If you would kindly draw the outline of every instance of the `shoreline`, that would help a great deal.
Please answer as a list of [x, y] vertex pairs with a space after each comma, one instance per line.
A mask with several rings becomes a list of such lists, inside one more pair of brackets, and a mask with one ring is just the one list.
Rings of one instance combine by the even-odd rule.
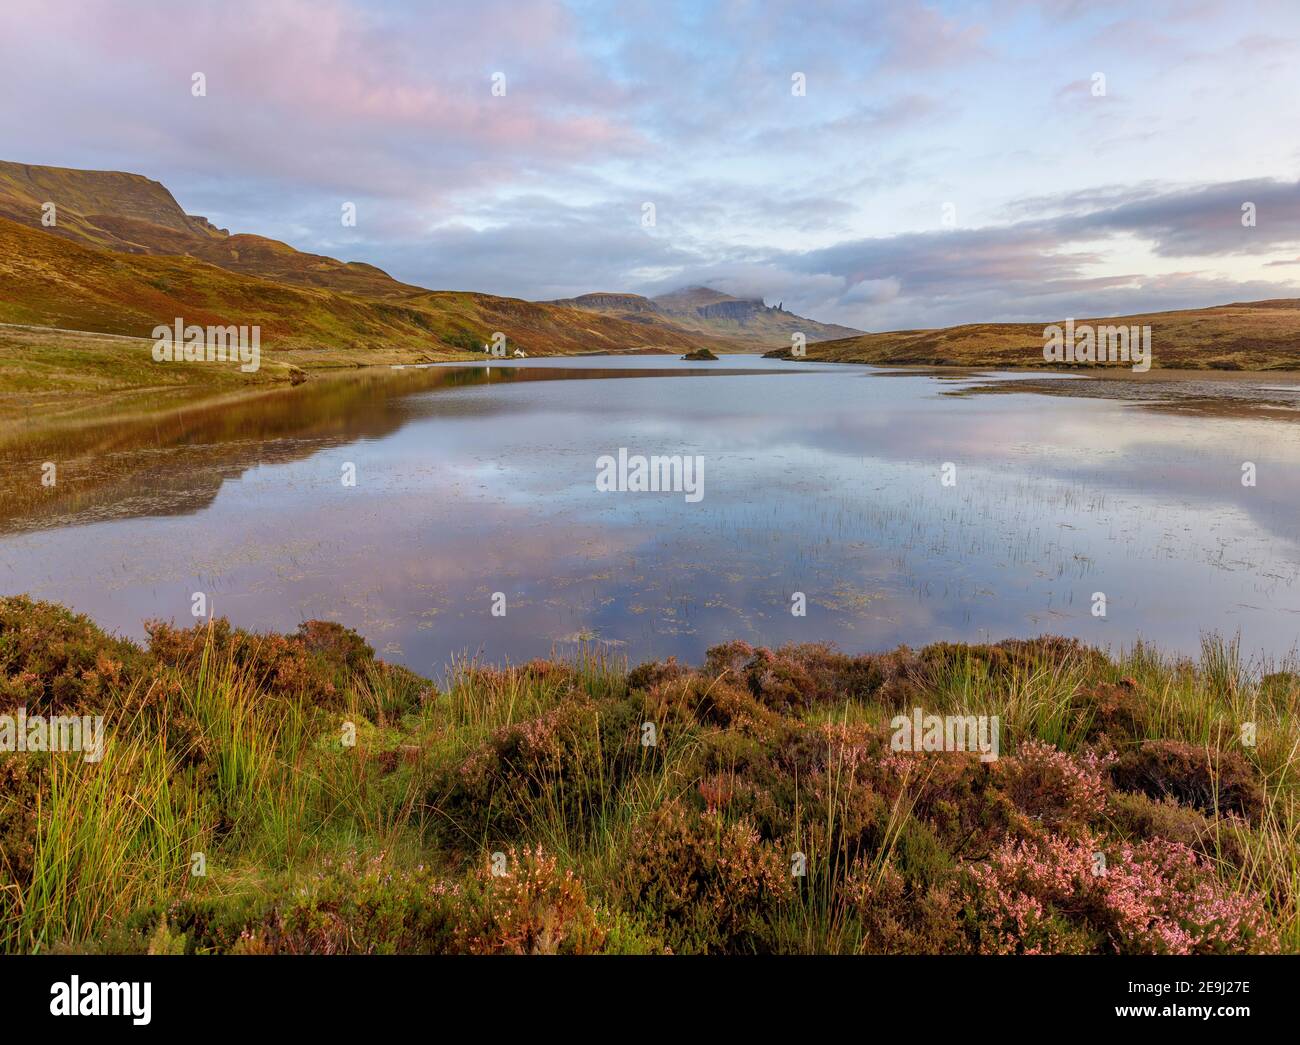
[[[33, 423], [58, 427], [96, 421], [106, 414], [137, 419], [187, 406], [205, 406], [310, 381], [314, 375], [330, 377], [424, 364], [485, 362], [482, 354], [414, 348], [264, 350], [264, 367], [252, 376], [215, 364], [194, 364], [164, 372], [152, 370], [152, 359], [123, 356], [112, 350], [123, 342], [152, 343], [143, 337], [0, 323], [0, 360], [10, 370], [0, 382], [0, 404], [4, 405], [7, 424], [0, 428], [0, 442], [10, 428], [29, 430]], [[813, 356], [791, 362], [821, 362], [872, 367], [880, 376], [928, 376], [941, 379], [991, 378], [981, 392], [1004, 391], [1074, 394], [1062, 377], [1086, 378], [1103, 385], [1162, 386], [1199, 382], [1211, 389], [1267, 382], [1300, 389], [1300, 369], [1213, 369], [1157, 368], [1139, 374], [1125, 368], [1012, 365], [999, 361], [977, 364], [937, 364], [817, 358]], [[592, 358], [605, 352], [534, 354], [533, 358]], [[674, 351], [635, 349], [618, 355], [659, 357], [678, 354]], [[726, 355], [756, 354], [769, 358], [790, 358], [755, 346], [752, 353], [730, 352]], [[115, 413], [123, 402], [132, 404], [128, 415]], [[1052, 379], [1033, 384], [1035, 376]], [[1133, 398], [1117, 394], [1107, 398]]]

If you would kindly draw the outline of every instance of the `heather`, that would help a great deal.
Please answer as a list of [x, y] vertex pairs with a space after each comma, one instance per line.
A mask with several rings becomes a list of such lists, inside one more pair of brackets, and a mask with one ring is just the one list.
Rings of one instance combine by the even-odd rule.
[[[62, 607], [18, 597], [0, 599], [0, 713], [103, 714], [110, 739], [100, 764], [66, 753], [0, 753], [0, 946], [6, 951], [205, 953], [1027, 953], [1180, 954], [1300, 951], [1300, 880], [1295, 767], [1300, 679], [1293, 664], [1245, 664], [1235, 643], [1209, 636], [1199, 659], [1173, 658], [1142, 644], [1112, 655], [1055, 637], [850, 655], [820, 643], [767, 649], [737, 641], [714, 647], [698, 667], [667, 661], [628, 666], [597, 654], [508, 665], [455, 662], [435, 681], [381, 661], [361, 635], [335, 624], [308, 621], [291, 634], [251, 634], [220, 619], [187, 628], [151, 621], [143, 645], [116, 638]], [[890, 718], [918, 706], [931, 713], [1000, 716], [1002, 756], [892, 750]]]

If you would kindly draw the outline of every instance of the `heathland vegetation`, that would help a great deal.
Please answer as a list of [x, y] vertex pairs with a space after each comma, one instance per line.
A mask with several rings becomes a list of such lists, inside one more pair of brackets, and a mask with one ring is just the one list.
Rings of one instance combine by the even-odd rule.
[[[108, 738], [102, 761], [38, 752], [0, 753], [0, 945], [5, 951], [254, 952], [1002, 952], [1203, 953], [1300, 950], [1300, 838], [1295, 780], [1300, 681], [1293, 664], [1247, 667], [1234, 644], [1207, 638], [1200, 662], [1167, 658], [1143, 645], [1114, 656], [1053, 638], [848, 656], [816, 644], [769, 650], [737, 642], [713, 648], [698, 669], [667, 661], [627, 668], [595, 655], [506, 666], [457, 662], [440, 685], [380, 660], [355, 632], [314, 621], [288, 635], [246, 633], [219, 619], [187, 629], [151, 622], [145, 646], [106, 635], [90, 621], [49, 603], [0, 598], [0, 715], [103, 715]], [[890, 718], [918, 707], [937, 714], [999, 715], [1002, 757], [892, 750]]]
[[[1300, 370], [1300, 299], [1277, 299], [1193, 309], [1104, 318], [1078, 318], [1076, 322], [1097, 327], [1149, 327], [1152, 346], [1150, 364], [1152, 369], [1241, 371]], [[1061, 324], [1065, 317], [1048, 318], [1042, 323], [980, 323], [941, 328], [872, 333], [808, 344], [805, 357], [812, 360], [879, 365], [945, 366], [992, 368], [1044, 368], [1044, 324]], [[769, 356], [791, 358], [790, 347], [768, 351]], [[1098, 364], [1095, 368], [1114, 375], [1128, 369]]]

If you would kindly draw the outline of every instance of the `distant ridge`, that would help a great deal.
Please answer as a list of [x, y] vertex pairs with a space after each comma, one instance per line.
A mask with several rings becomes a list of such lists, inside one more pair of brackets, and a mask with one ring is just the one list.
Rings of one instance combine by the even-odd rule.
[[840, 325], [823, 323], [766, 305], [762, 298], [739, 298], [704, 286], [692, 286], [650, 298], [636, 294], [599, 292], [547, 303], [615, 316], [632, 321], [649, 322], [655, 319], [666, 320], [685, 329], [725, 337], [745, 338], [776, 346], [789, 346], [791, 334], [803, 333], [808, 342], [829, 340], [860, 335], [862, 331]]

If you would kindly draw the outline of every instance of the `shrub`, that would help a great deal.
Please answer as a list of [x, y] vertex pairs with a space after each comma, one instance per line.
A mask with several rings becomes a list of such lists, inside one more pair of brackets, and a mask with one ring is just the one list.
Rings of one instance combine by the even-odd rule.
[[15, 754], [0, 754], [0, 916], [5, 914], [11, 901], [31, 883], [38, 830], [38, 808], [49, 809], [49, 780], [46, 772], [47, 758]]
[[1108, 814], [1114, 829], [1126, 837], [1140, 840], [1157, 838], [1182, 844], [1208, 858], [1223, 858], [1236, 867], [1243, 864], [1246, 851], [1243, 834], [1249, 830], [1239, 819], [1212, 821], [1195, 808], [1181, 805], [1169, 797], [1157, 801], [1141, 793], [1113, 792], [1108, 801]]
[[675, 658], [670, 657], [666, 662], [655, 661], [646, 662], [630, 670], [627, 677], [627, 686], [630, 691], [648, 690], [655, 686], [672, 681], [686, 674], [689, 670], [678, 663]]
[[846, 907], [860, 922], [863, 935], [860, 951], [873, 954], [959, 953], [970, 947], [960, 928], [961, 907], [951, 883], [937, 884], [910, 883], [890, 862], [876, 870], [869, 858], [859, 858], [842, 882], [838, 891]]
[[643, 907], [675, 951], [730, 952], [767, 950], [767, 919], [794, 896], [787, 856], [761, 840], [757, 831], [746, 819], [727, 823], [720, 814], [691, 810], [680, 800], [672, 800], [652, 812], [639, 824], [623, 867], [622, 892], [625, 898]]
[[872, 657], [850, 657], [825, 644], [789, 645], [775, 651], [765, 648], [755, 649], [743, 641], [710, 648], [706, 656], [705, 672], [715, 675], [726, 673], [742, 680], [754, 697], [767, 708], [783, 713], [852, 700], [865, 700], [880, 687], [885, 677]]
[[560, 871], [557, 859], [538, 848], [510, 849], [506, 854], [506, 875], [494, 876], [489, 869], [480, 870], [472, 886], [467, 890], [462, 905], [463, 913], [456, 927], [457, 948], [475, 954], [589, 954], [601, 951], [606, 936], [587, 900], [584, 886], [571, 870]]
[[1089, 750], [1078, 756], [1070, 755], [1036, 739], [1030, 739], [1017, 746], [1015, 757], [1002, 759], [995, 765], [1003, 787], [1019, 810], [1053, 830], [1086, 827], [1104, 811], [1110, 783], [1105, 773], [1115, 756], [1101, 756]]
[[[1178, 703], [1204, 693], [1204, 668], [1138, 651], [1124, 661], [1142, 685], [1075, 643], [1055, 638], [984, 645], [943, 644], [855, 658], [820, 643], [765, 649], [738, 642], [713, 647], [701, 672], [668, 659], [623, 671], [596, 658], [505, 667], [460, 665], [446, 693], [430, 701], [427, 681], [382, 663], [355, 631], [314, 621], [287, 635], [250, 635], [221, 620], [188, 629], [152, 624], [148, 651], [106, 636], [84, 618], [29, 599], [0, 599], [0, 698], [43, 711], [107, 714], [112, 746], [104, 765], [0, 752], [0, 924], [0, 949], [172, 953], [593, 953], [829, 951], [1219, 953], [1296, 946], [1286, 745], [1264, 763], [1281, 790], [1268, 816], [1262, 775], [1246, 756], [1148, 737], [1183, 710], [1185, 736], [1223, 725]], [[892, 752], [883, 722], [899, 707], [951, 707], [968, 698], [1013, 717], [1020, 740], [1014, 756], [984, 764], [972, 753]], [[1219, 688], [1262, 710], [1293, 707], [1295, 676], [1276, 672], [1254, 690], [1231, 649], [1213, 662]], [[197, 848], [209, 853], [211, 879], [191, 879], [184, 856]], [[505, 877], [493, 877], [478, 861], [511, 842]], [[358, 721], [364, 743], [343, 748], [336, 731], [340, 718]], [[1266, 900], [1225, 886], [1229, 876], [1267, 890]], [[642, 747], [640, 725], [656, 724], [657, 746]], [[807, 855], [806, 877], [791, 877], [794, 852]], [[381, 855], [321, 858], [357, 846]], [[414, 863], [433, 846], [439, 871]], [[1106, 874], [1093, 875], [1094, 852], [1107, 856]], [[1072, 754], [1027, 736], [1037, 733], [1057, 740]]]
[[882, 683], [875, 698], [892, 711], [910, 709], [924, 702], [926, 691], [925, 668], [918, 656], [906, 646], [901, 646], [897, 650], [877, 656], [875, 661], [882, 674]]
[[645, 719], [657, 723], [661, 731], [672, 728], [690, 728], [697, 725], [722, 728], [753, 735], [769, 735], [783, 726], [781, 717], [758, 702], [745, 688], [725, 676], [708, 676], [692, 673], [673, 676], [652, 684], [642, 697]]
[[1042, 839], [1004, 842], [987, 863], [972, 869], [970, 903], [977, 948], [986, 953], [1054, 953], [1101, 950], [1129, 954], [1201, 954], [1251, 952], [1277, 946], [1268, 929], [1259, 897], [1230, 893], [1188, 847], [1162, 840], [1109, 846], [1103, 873], [1096, 874], [1095, 855], [1104, 848], [1091, 837], [1048, 836]]
[[127, 689], [133, 679], [143, 671], [143, 659], [140, 650], [127, 641], [109, 637], [88, 618], [52, 604], [19, 597], [0, 597], [0, 711], [25, 707], [29, 714], [100, 713]]
[[1238, 814], [1250, 821], [1256, 820], [1264, 807], [1263, 789], [1254, 768], [1237, 752], [1212, 750], [1179, 741], [1153, 740], [1122, 754], [1111, 771], [1115, 786], [1124, 790], [1140, 792], [1156, 799], [1168, 797], [1212, 815], [1220, 811]]
[[953, 856], [965, 859], [983, 859], [1000, 840], [1015, 830], [1024, 817], [1003, 789], [990, 765], [979, 761], [978, 756], [964, 753], [909, 754], [896, 753], [883, 759], [880, 766], [896, 778], [896, 788], [905, 790], [910, 816], [928, 824]]
[[1150, 725], [1152, 710], [1152, 699], [1133, 678], [1124, 678], [1118, 683], [1104, 683], [1082, 687], [1074, 694], [1071, 703], [1073, 724], [1079, 735], [1089, 741], [1106, 738], [1112, 743], [1128, 740], [1139, 740], [1146, 736]]
[[1086, 673], [1100, 672], [1106, 668], [1107, 660], [1103, 653], [1080, 643], [1077, 639], [1045, 635], [1031, 639], [1010, 639], [995, 644], [935, 643], [922, 648], [917, 658], [920, 665], [933, 674], [943, 674], [958, 669], [963, 672], [974, 671], [988, 680], [1003, 681], [1017, 675], [1032, 674], [1046, 664], [1056, 669], [1076, 665]]
[[353, 631], [333, 623], [307, 621], [292, 635], [269, 634], [259, 635], [233, 628], [225, 617], [210, 622], [183, 629], [161, 621], [146, 621], [150, 653], [158, 663], [190, 675], [196, 673], [206, 653], [211, 663], [229, 663], [270, 697], [293, 700], [335, 710], [346, 707], [348, 690], [358, 675], [367, 675], [371, 688], [382, 687], [388, 700], [398, 693], [396, 703], [409, 709], [415, 707], [424, 688], [423, 680], [406, 669], [375, 660], [373, 649]]
[[527, 831], [540, 821], [589, 826], [601, 809], [613, 800], [621, 781], [639, 765], [644, 750], [636, 739], [638, 719], [630, 706], [606, 702], [598, 703], [577, 695], [534, 718], [497, 729], [485, 744], [438, 776], [428, 798], [443, 823], [453, 824], [458, 835], [484, 841], [493, 830]]

